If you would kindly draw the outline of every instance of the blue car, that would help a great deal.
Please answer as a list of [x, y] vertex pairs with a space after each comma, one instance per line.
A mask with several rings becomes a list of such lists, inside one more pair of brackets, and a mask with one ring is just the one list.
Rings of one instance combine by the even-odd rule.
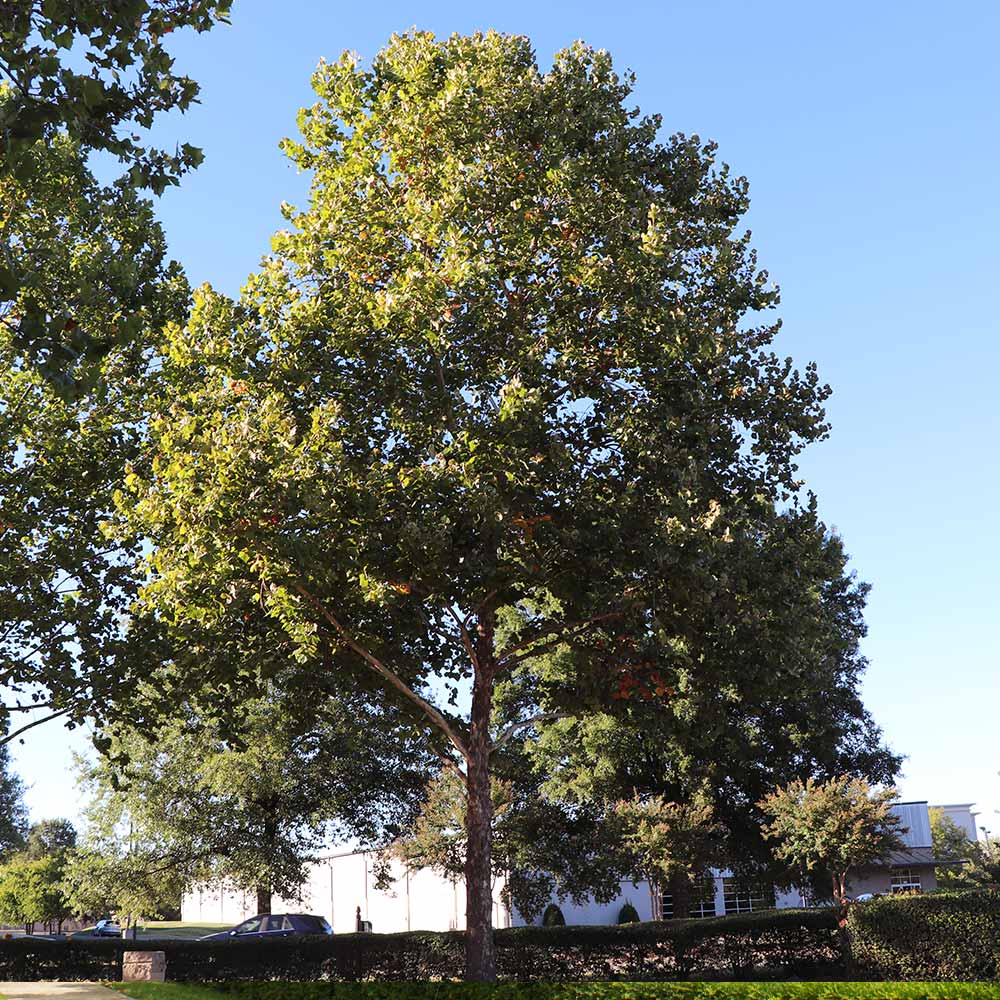
[[295, 935], [327, 935], [333, 933], [331, 926], [325, 918], [319, 916], [303, 914], [264, 914], [249, 919], [229, 930], [207, 935], [197, 939], [203, 941], [240, 940], [254, 938], [274, 938]]

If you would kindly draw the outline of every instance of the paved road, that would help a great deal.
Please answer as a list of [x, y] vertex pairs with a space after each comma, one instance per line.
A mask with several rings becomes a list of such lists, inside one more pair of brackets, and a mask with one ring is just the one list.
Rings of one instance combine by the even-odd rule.
[[39, 998], [50, 998], [54, 1000], [107, 1000], [112, 998], [123, 1000], [122, 995], [97, 985], [88, 983], [62, 983], [50, 982], [16, 983], [0, 982], [0, 994], [8, 1000], [39, 1000]]

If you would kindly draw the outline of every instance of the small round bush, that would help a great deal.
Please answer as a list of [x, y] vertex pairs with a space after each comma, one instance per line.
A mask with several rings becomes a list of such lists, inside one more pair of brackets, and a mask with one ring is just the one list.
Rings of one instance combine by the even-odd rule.
[[546, 908], [543, 914], [542, 921], [543, 926], [549, 927], [556, 926], [565, 926], [565, 918], [559, 906], [554, 903], [550, 903]]
[[630, 902], [626, 902], [622, 907], [618, 915], [617, 922], [619, 925], [623, 924], [639, 922], [640, 920], [638, 912]]

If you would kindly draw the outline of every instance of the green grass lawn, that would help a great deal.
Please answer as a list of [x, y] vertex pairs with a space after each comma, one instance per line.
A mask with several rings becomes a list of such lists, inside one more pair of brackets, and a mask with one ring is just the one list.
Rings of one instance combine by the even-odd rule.
[[[228, 924], [158, 921], [152, 921], [140, 927], [137, 936], [139, 940], [164, 939], [194, 940], [208, 934], [230, 929], [232, 925]], [[75, 933], [85, 937], [90, 936], [92, 928], [87, 928]]]
[[231, 984], [222, 992], [203, 987], [174, 984], [116, 984], [113, 988], [136, 1000], [315, 1000], [657, 1000], [884, 1000], [1000, 1000], [1000, 983], [726, 983], [604, 983], [582, 984], [501, 984], [493, 987], [444, 983], [387, 983], [357, 984], [291, 983]]
[[204, 987], [181, 984], [131, 984], [112, 984], [112, 988], [124, 994], [137, 1000], [220, 1000], [224, 995], [215, 990]]
[[176, 939], [193, 940], [208, 934], [231, 929], [232, 924], [156, 921], [147, 923], [139, 928], [139, 939], [171, 938]]

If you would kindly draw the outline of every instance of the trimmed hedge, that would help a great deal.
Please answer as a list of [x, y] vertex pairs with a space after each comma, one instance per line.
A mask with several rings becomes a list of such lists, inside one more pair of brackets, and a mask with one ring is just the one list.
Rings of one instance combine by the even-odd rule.
[[889, 896], [852, 907], [847, 921], [851, 964], [860, 976], [888, 980], [1000, 980], [1000, 891], [985, 892], [943, 892], [914, 896]]
[[123, 942], [116, 939], [83, 939], [53, 940], [28, 936], [0, 940], [0, 981], [81, 980], [119, 980], [121, 976]]
[[[498, 972], [501, 980], [559, 982], [630, 980], [777, 978], [784, 975], [842, 978], [843, 972], [836, 936], [836, 918], [833, 910], [785, 910], [701, 920], [678, 920], [615, 926], [526, 927], [496, 931]], [[464, 936], [461, 932], [414, 932], [397, 934], [356, 934], [264, 940], [199, 942], [174, 940], [126, 942], [115, 940], [77, 939], [57, 942], [26, 938], [0, 941], [0, 980], [120, 980], [123, 950], [163, 950], [166, 954], [168, 979], [180, 982], [221, 983], [260, 980], [283, 981], [394, 982], [460, 979], [464, 962]]]
[[498, 970], [501, 979], [527, 981], [566, 982], [629, 980], [778, 978], [781, 974], [799, 977], [821, 974], [842, 978], [842, 962], [836, 934], [836, 916], [833, 910], [779, 910], [728, 917], [647, 922], [609, 926], [580, 926], [560, 928], [523, 927], [501, 931], [496, 934]]

